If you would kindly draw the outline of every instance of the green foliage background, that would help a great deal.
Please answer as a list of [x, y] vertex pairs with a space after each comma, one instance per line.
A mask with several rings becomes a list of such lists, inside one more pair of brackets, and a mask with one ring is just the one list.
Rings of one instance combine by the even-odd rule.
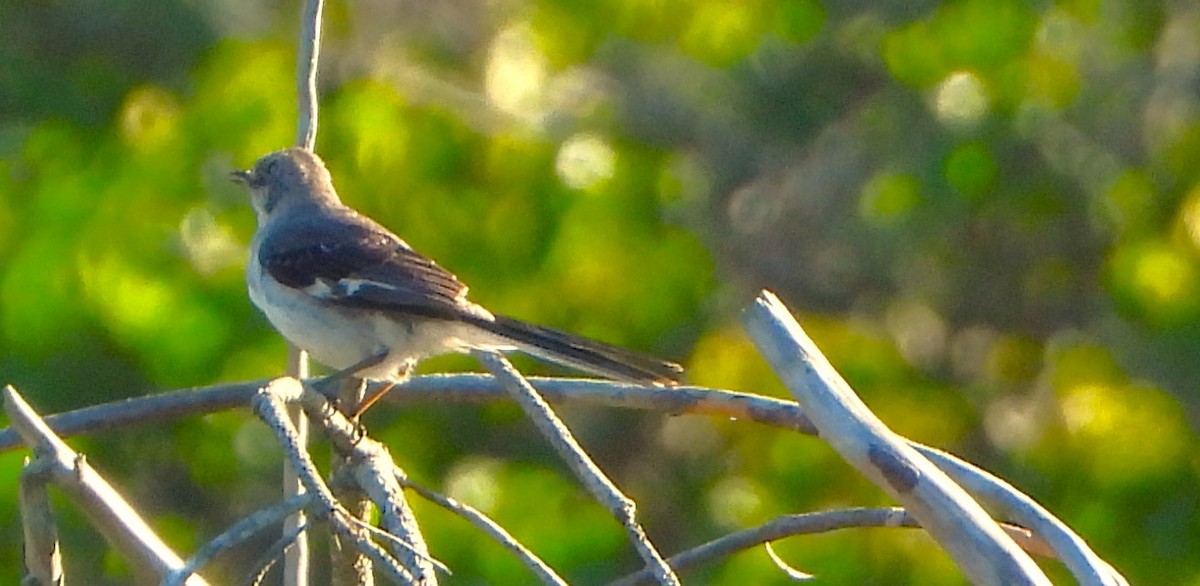
[[[508, 2], [333, 2], [328, 7], [318, 151], [327, 159], [344, 199], [392, 227], [475, 287], [473, 297], [495, 310], [684, 361], [693, 383], [786, 396], [738, 327], [737, 312], [763, 286], [778, 291], [869, 404], [898, 431], [952, 451], [1005, 477], [1055, 511], [1136, 584], [1200, 584], [1200, 463], [1196, 430], [1200, 407], [1200, 12], [1193, 3], [1147, 0], [822, 2], [815, 0], [516, 0]], [[264, 377], [281, 371], [285, 348], [246, 299], [241, 271], [253, 217], [227, 172], [294, 141], [294, 39], [299, 10], [294, 2], [69, 1], [0, 3], [0, 382], [16, 384], [44, 413], [174, 388]], [[783, 513], [888, 502], [818, 441], [738, 422], [577, 408], [565, 412], [585, 444], [639, 504], [652, 537], [669, 553]], [[485, 508], [574, 582], [599, 583], [637, 566], [616, 525], [585, 497], [512, 406], [421, 405], [373, 411], [367, 422], [413, 477]], [[237, 412], [74, 440], [184, 552], [276, 496], [278, 452], [247, 412]], [[878, 529], [792, 539], [777, 545], [784, 559], [833, 583], [961, 584], [953, 564], [919, 533]], [[511, 558], [460, 522], [418, 503], [433, 550], [456, 572], [451, 583], [521, 583], [529, 578]], [[127, 570], [68, 504], [60, 503], [69, 575], [93, 575], [95, 584], [128, 582]], [[20, 557], [15, 485], [22, 455], [0, 455], [0, 579], [15, 583]], [[763, 552], [753, 550], [684, 576], [699, 583], [784, 583]], [[229, 580], [254, 554], [224, 558], [213, 576]], [[450, 358], [427, 364], [427, 371], [474, 367], [469, 360]]]

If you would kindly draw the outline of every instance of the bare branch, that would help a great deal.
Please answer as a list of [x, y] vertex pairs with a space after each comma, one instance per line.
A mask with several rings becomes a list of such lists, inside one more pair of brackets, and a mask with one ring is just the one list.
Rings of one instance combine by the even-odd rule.
[[1128, 586], [1127, 580], [1109, 564], [1096, 555], [1084, 541], [1068, 527], [1030, 497], [1022, 493], [1002, 479], [945, 452], [919, 444], [911, 443], [916, 449], [970, 492], [1014, 521], [1031, 529], [1052, 551], [1052, 555], [1062, 561], [1081, 584], [1099, 584], [1107, 586]]
[[[657, 411], [674, 415], [693, 414], [748, 420], [812, 435], [816, 433], [797, 403], [748, 393], [700, 387], [649, 387], [594, 379], [533, 377], [527, 380], [551, 403], [581, 402], [605, 406]], [[157, 422], [245, 407], [269, 379], [193, 388], [142, 396], [83, 408], [46, 417], [52, 428], [64, 437], [122, 428], [135, 424], [152, 421]], [[407, 404], [424, 401], [443, 403], [481, 403], [508, 400], [510, 396], [493, 376], [481, 374], [436, 374], [414, 377], [393, 387], [382, 400], [390, 404]], [[14, 449], [21, 444], [17, 435], [9, 428], [0, 431], [0, 453]], [[325, 385], [313, 380], [318, 391]]]
[[[3, 389], [5, 411], [13, 426], [46, 467], [55, 484], [70, 495], [94, 525], [128, 560], [135, 571], [144, 577], [161, 577], [183, 566], [183, 561], [163, 543], [135, 510], [78, 454], [62, 442], [10, 385]], [[190, 585], [208, 584], [202, 578], [195, 576], [186, 582]]]
[[388, 576], [396, 583], [411, 583], [414, 577], [383, 549], [369, 539], [365, 532], [350, 522], [351, 515], [341, 507], [326, 484], [321, 479], [310, 457], [298, 441], [286, 411], [286, 404], [297, 402], [302, 399], [304, 389], [297, 379], [281, 378], [273, 381], [259, 392], [252, 403], [255, 412], [275, 433], [288, 458], [308, 491], [313, 494], [319, 504], [320, 510], [328, 520], [335, 533], [346, 538], [369, 557]]
[[607, 508], [625, 528], [631, 540], [659, 583], [679, 585], [678, 579], [646, 536], [636, 517], [636, 505], [609, 480], [578, 443], [567, 428], [527, 380], [500, 354], [492, 351], [474, 350], [471, 354], [497, 377], [556, 450], [597, 501]]
[[773, 294], [764, 291], [744, 316], [744, 322], [757, 347], [801, 404], [826, 441], [853, 466], [900, 502], [953, 558], [972, 581], [979, 584], [1051, 584], [1036, 564], [1007, 537], [981, 506], [949, 478], [876, 417], [835, 370], [781, 302]]
[[[815, 435], [815, 430], [798, 403], [746, 393], [698, 387], [655, 388], [590, 379], [535, 378], [529, 380], [547, 400], [553, 403], [581, 402], [612, 407], [651, 410], [674, 414], [698, 414], [746, 420]], [[67, 436], [126, 427], [144, 421], [157, 421], [219, 411], [244, 406], [266, 381], [211, 386], [138, 397], [118, 402], [92, 406], [45, 418], [60, 435]], [[970, 491], [997, 507], [1015, 521], [1045, 536], [1075, 575], [1081, 579], [1090, 575], [1112, 575], [1117, 585], [1125, 581], [1100, 558], [1077, 535], [1030, 498], [971, 464], [944, 453], [914, 442], [909, 443]], [[391, 404], [407, 404], [423, 401], [477, 403], [505, 400], [509, 397], [494, 377], [480, 374], [438, 374], [414, 377], [395, 387], [383, 397]], [[20, 441], [13, 429], [0, 430], [0, 453], [20, 446]]]

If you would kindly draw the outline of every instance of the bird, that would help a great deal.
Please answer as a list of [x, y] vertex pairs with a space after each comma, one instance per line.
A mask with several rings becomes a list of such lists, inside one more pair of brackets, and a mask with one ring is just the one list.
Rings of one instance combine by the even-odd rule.
[[323, 159], [308, 149], [295, 147], [272, 152], [259, 158], [251, 169], [233, 171], [232, 179], [248, 188], [257, 221], [245, 274], [250, 299], [284, 338], [326, 366], [357, 378], [386, 381], [384, 390], [405, 379], [419, 360], [434, 356], [476, 350], [519, 351], [540, 359], [613, 380], [644, 385], [671, 386], [680, 383], [683, 371], [680, 365], [572, 334], [496, 314], [467, 299], [468, 288], [454, 274], [418, 252], [386, 227], [341, 202]]

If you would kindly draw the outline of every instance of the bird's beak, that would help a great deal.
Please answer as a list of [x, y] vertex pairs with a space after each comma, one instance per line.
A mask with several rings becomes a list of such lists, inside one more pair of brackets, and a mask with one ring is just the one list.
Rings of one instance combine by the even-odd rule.
[[252, 177], [252, 172], [245, 170], [234, 170], [230, 176], [231, 180], [242, 185], [249, 185]]

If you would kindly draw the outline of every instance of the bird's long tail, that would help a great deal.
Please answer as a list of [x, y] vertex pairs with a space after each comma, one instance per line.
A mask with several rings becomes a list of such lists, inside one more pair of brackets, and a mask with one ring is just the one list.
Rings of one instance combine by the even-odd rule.
[[476, 321], [477, 325], [511, 342], [521, 351], [542, 359], [574, 368], [591, 374], [626, 382], [667, 386], [678, 384], [682, 378], [683, 370], [680, 365], [609, 345], [580, 336], [535, 325], [496, 314], [492, 320], [481, 318]]

